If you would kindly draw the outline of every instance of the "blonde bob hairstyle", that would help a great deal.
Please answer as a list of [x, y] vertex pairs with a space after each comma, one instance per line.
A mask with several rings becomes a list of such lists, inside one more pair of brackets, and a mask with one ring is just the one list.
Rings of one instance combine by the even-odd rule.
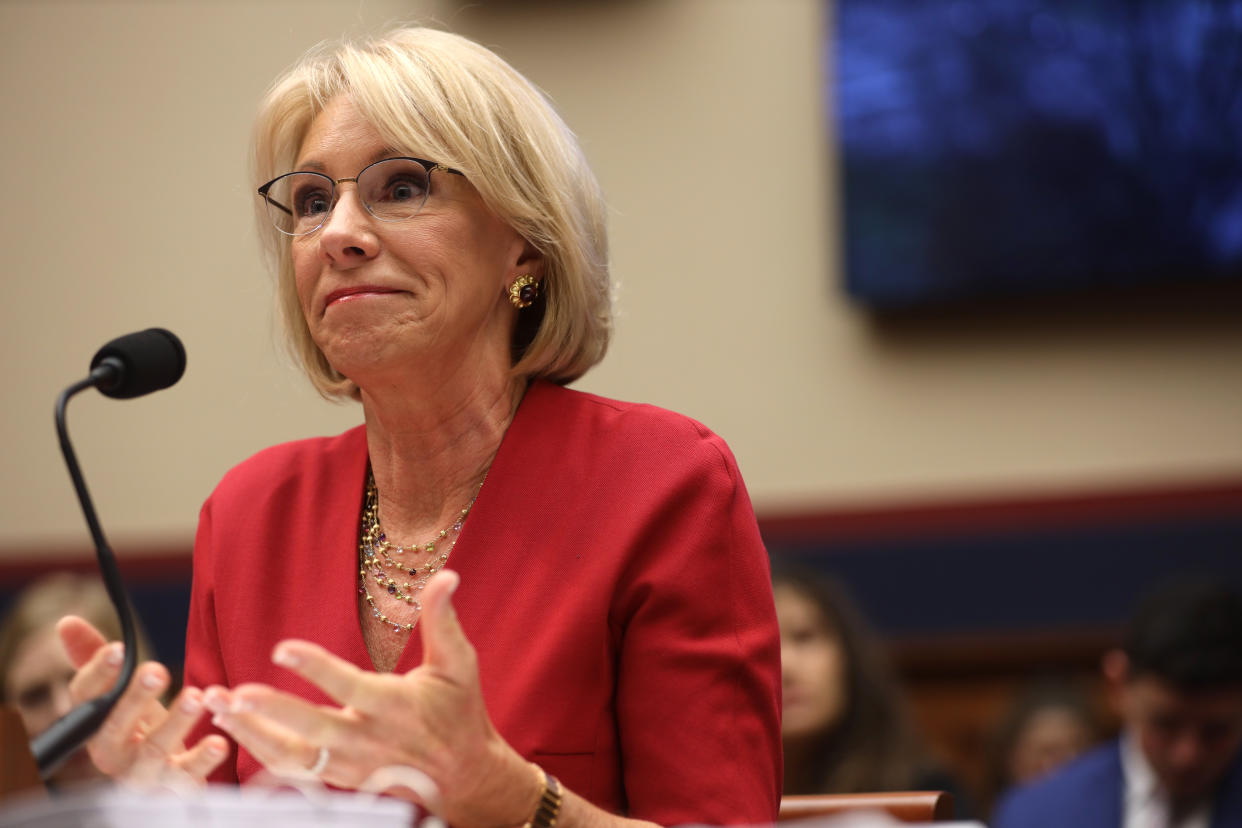
[[[364, 42], [347, 42], [314, 49], [273, 85], [262, 105], [255, 125], [253, 166], [257, 183], [291, 171], [312, 119], [336, 96], [348, 95], [362, 114], [390, 145], [462, 172], [494, 213], [520, 233], [541, 254], [543, 262], [540, 299], [519, 314], [513, 341], [513, 376], [569, 383], [598, 362], [606, 351], [612, 328], [604, 201], [575, 137], [542, 94], [528, 81], [491, 51], [458, 35], [422, 27], [400, 28]], [[277, 275], [279, 303], [290, 346], [320, 393], [329, 398], [360, 395], [355, 384], [335, 370], [313, 341], [298, 301], [290, 252], [290, 239], [272, 226], [259, 199], [258, 232]]]

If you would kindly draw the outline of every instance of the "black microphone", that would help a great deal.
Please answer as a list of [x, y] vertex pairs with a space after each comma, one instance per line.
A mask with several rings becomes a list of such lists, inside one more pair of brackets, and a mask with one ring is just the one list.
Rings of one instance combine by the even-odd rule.
[[171, 332], [161, 328], [150, 328], [145, 330], [121, 336], [105, 344], [93, 357], [90, 364], [94, 384], [106, 396], [121, 399], [133, 398], [169, 387], [177, 382], [183, 374], [186, 364], [185, 350], [180, 340]]
[[118, 680], [111, 690], [72, 709], [31, 742], [30, 747], [41, 776], [46, 781], [61, 763], [71, 755], [98, 730], [129, 684], [137, 663], [136, 631], [129, 602], [115, 558], [104, 536], [68, 436], [65, 413], [69, 398], [86, 388], [95, 387], [108, 396], [123, 399], [136, 397], [172, 386], [183, 376], [186, 362], [184, 346], [175, 335], [165, 329], [151, 328], [114, 339], [97, 352], [91, 362], [91, 374], [64, 390], [56, 401], [55, 418], [61, 449], [85, 518], [95, 544], [99, 565], [106, 589], [116, 609], [122, 628], [124, 659]]

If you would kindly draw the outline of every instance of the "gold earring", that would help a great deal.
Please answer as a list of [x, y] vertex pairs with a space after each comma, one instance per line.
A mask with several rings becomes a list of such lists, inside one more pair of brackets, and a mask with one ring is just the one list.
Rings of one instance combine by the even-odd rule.
[[510, 287], [508, 293], [511, 304], [519, 310], [531, 306], [539, 295], [539, 284], [533, 275], [527, 273], [515, 280]]

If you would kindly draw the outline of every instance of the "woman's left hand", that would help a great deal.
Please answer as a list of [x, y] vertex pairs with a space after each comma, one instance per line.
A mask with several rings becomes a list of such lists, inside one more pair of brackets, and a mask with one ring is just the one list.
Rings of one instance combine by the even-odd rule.
[[[218, 687], [207, 688], [204, 701], [216, 715], [214, 722], [267, 767], [277, 772], [296, 766], [302, 770], [322, 764], [319, 775], [323, 781], [345, 789], [357, 789], [375, 770], [390, 765], [414, 767], [429, 776], [439, 789], [438, 815], [460, 828], [520, 825], [535, 811], [542, 788], [534, 769], [496, 732], [486, 710], [480, 686], [476, 654], [459, 623], [450, 599], [460, 580], [456, 572], [444, 569], [427, 583], [419, 627], [425, 654], [423, 664], [403, 675], [364, 671], [308, 641], [286, 640], [276, 646], [272, 660], [313, 683], [342, 706], [317, 705], [262, 684], [242, 685], [231, 691]], [[327, 749], [326, 765], [321, 762], [321, 749]]]

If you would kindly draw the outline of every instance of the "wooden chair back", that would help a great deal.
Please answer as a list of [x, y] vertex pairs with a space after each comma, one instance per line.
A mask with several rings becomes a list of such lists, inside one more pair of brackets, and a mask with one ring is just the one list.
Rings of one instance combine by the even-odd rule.
[[920, 791], [916, 792], [900, 792], [806, 795], [786, 796], [782, 798], [778, 820], [783, 821], [838, 814], [850, 811], [871, 810], [883, 811], [902, 822], [922, 822], [947, 821], [953, 819], [953, 803], [951, 794], [940, 791]]
[[27, 734], [19, 714], [12, 708], [0, 705], [0, 801], [21, 794], [28, 794], [44, 790], [34, 759], [30, 751]]

